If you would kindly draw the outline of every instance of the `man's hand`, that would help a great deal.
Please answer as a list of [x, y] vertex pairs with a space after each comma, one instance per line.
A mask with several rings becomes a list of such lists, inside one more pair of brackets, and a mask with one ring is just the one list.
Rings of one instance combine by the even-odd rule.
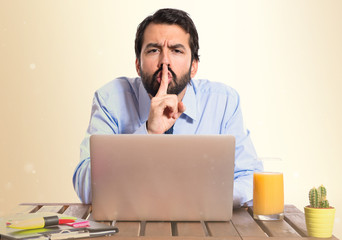
[[168, 68], [166, 64], [163, 64], [162, 72], [162, 76], [159, 89], [156, 96], [151, 99], [151, 103], [149, 115], [147, 125], [147, 130], [149, 134], [162, 134], [170, 128], [172, 127], [175, 122], [181, 115], [185, 111], [185, 107], [183, 103], [179, 101], [177, 95], [167, 94], [168, 84], [169, 84], [168, 79]]

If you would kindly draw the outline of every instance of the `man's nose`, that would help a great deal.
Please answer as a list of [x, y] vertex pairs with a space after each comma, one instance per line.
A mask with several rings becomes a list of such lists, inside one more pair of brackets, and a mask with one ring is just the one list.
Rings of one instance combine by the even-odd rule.
[[162, 53], [160, 55], [159, 67], [163, 66], [161, 65], [163, 64], [167, 64], [165, 65], [170, 66], [170, 57], [168, 51], [162, 51]]

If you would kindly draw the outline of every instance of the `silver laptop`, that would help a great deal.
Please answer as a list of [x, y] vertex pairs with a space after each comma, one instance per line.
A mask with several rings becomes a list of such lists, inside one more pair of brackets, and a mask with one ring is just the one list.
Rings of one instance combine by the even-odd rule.
[[171, 221], [229, 221], [232, 215], [233, 201], [233, 187], [235, 144], [235, 137], [227, 135], [124, 135], [94, 135], [90, 137], [92, 197], [92, 212], [94, 220], [128, 220]]

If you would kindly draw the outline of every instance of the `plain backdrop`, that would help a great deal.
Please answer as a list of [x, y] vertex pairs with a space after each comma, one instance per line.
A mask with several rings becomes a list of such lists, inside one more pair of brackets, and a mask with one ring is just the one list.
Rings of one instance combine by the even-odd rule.
[[109, 81], [120, 76], [135, 77], [134, 39], [137, 26], [145, 17], [160, 8], [168, 7], [179, 8], [188, 12], [196, 24], [200, 38], [200, 62], [197, 77], [225, 83], [235, 88], [240, 94], [245, 122], [260, 157], [277, 157], [283, 159], [283, 169], [285, 180], [285, 201], [301, 209], [308, 204], [308, 192], [311, 187], [323, 184], [327, 187], [329, 202], [337, 208], [334, 231], [337, 237], [342, 238], [342, 197], [340, 184], [342, 180], [341, 168], [342, 154], [341, 139], [342, 106], [342, 1], [301, 0], [223, 1], [164, 1], [160, 0], [92, 1], [75, 0], [67, 1], [34, 0], [28, 1], [0, 0], [0, 158], [0, 215], [4, 215], [19, 202], [79, 202], [72, 185], [73, 170], [79, 161], [79, 146], [88, 125], [94, 91]]

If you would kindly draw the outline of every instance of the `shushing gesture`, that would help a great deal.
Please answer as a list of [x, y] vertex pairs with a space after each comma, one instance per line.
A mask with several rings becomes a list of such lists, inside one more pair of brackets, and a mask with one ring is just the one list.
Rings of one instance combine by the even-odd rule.
[[167, 94], [168, 85], [172, 79], [169, 80], [168, 68], [167, 64], [163, 64], [159, 90], [155, 96], [155, 97], [151, 98], [151, 102], [149, 115], [147, 123], [147, 130], [149, 134], [162, 134], [173, 126], [175, 122], [181, 115], [185, 111], [185, 107], [183, 103], [179, 100], [177, 95], [173, 94]]

